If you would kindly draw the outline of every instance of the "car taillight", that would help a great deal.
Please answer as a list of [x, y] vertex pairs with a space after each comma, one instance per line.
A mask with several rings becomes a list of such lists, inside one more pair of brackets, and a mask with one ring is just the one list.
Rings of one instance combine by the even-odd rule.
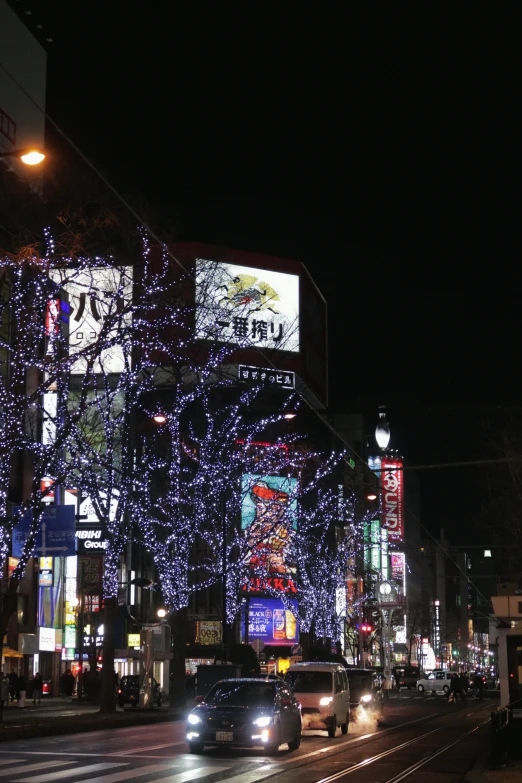
[[117, 693], [120, 694], [122, 693], [122, 690], [120, 689], [118, 689]]

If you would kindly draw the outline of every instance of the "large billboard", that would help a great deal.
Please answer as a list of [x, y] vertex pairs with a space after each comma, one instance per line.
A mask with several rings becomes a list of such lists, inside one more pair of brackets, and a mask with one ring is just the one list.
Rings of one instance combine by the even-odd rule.
[[244, 474], [242, 478], [242, 496], [241, 525], [247, 539], [248, 550], [247, 561], [251, 569], [259, 573], [284, 576], [295, 574], [296, 570], [293, 542], [297, 525], [297, 502], [296, 491], [297, 479], [287, 477]]
[[[106, 318], [110, 317], [114, 319], [114, 327], [107, 337], [116, 336], [121, 328], [130, 325], [132, 317], [128, 309], [133, 293], [133, 267], [108, 267], [106, 268], [94, 268], [76, 273], [73, 269], [54, 270], [50, 273], [53, 280], [61, 286], [69, 295], [70, 316], [69, 321], [69, 347], [72, 355], [95, 344]], [[95, 365], [94, 370], [99, 373], [121, 373], [124, 369], [124, 358], [121, 346], [116, 344], [109, 349], [104, 350]], [[86, 359], [79, 359], [73, 364], [71, 372], [77, 375], [84, 374], [86, 367]], [[120, 322], [116, 315], [127, 308]]]
[[[299, 641], [299, 629], [296, 617], [297, 613], [297, 601], [290, 600], [289, 604], [293, 607], [293, 611], [285, 607], [281, 600], [272, 598], [257, 598], [248, 600], [248, 641], [260, 640], [266, 645], [292, 646]], [[243, 620], [243, 639], [246, 640], [247, 636]]]
[[196, 278], [196, 338], [235, 344], [245, 347], [255, 346], [266, 349], [299, 352], [299, 275], [223, 262], [197, 258], [195, 262]]
[[382, 488], [382, 526], [388, 530], [388, 541], [404, 542], [404, 502], [402, 461], [396, 458], [382, 457], [380, 477]]

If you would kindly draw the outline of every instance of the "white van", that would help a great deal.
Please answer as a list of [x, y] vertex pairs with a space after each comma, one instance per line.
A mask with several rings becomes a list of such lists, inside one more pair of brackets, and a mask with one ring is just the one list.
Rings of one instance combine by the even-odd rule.
[[329, 738], [335, 736], [337, 726], [341, 727], [342, 734], [347, 734], [350, 718], [350, 701], [349, 684], [345, 669], [341, 664], [325, 662], [304, 662], [291, 665], [286, 672], [284, 679], [292, 688], [296, 697], [302, 706], [302, 721], [303, 729], [327, 729]]

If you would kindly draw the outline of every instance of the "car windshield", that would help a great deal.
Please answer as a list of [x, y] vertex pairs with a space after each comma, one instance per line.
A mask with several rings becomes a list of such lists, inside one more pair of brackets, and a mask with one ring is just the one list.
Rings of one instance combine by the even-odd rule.
[[262, 706], [273, 706], [275, 695], [275, 686], [268, 682], [256, 683], [249, 683], [238, 681], [236, 682], [216, 683], [205, 697], [206, 704], [219, 705], [229, 705], [246, 707], [251, 706], [259, 707]]
[[347, 674], [350, 685], [350, 689], [353, 691], [367, 690], [371, 692], [373, 680], [373, 676], [371, 673], [359, 672], [347, 670]]
[[331, 672], [315, 671], [295, 671], [293, 672], [287, 672], [285, 676], [285, 680], [292, 688], [295, 692], [302, 693], [332, 693], [332, 676]]

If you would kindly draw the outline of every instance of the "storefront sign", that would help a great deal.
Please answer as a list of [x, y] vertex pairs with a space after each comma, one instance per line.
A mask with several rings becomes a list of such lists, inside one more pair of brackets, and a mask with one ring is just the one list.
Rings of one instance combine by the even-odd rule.
[[391, 564], [391, 578], [402, 588], [404, 588], [405, 576], [405, 554], [402, 552], [392, 552], [390, 556]]
[[200, 339], [239, 344], [244, 347], [253, 346], [293, 352], [299, 352], [299, 276], [292, 274], [197, 258], [196, 263], [196, 336]]
[[52, 587], [54, 583], [53, 578], [53, 568], [49, 569], [39, 569], [38, 586], [41, 587]]
[[78, 529], [76, 532], [77, 552], [80, 553], [99, 552], [104, 553], [108, 546], [109, 541], [103, 538], [103, 532], [101, 528], [92, 528]]
[[290, 371], [246, 365], [238, 365], [238, 379], [246, 384], [254, 386], [258, 385], [278, 387], [286, 389], [295, 389], [295, 373]]
[[138, 648], [141, 646], [141, 642], [140, 633], [129, 633], [128, 636], [128, 647], [131, 648]]
[[203, 620], [197, 622], [196, 635], [196, 643], [204, 645], [213, 645], [220, 644], [222, 639], [222, 627], [220, 621], [211, 621]]
[[38, 647], [39, 651], [48, 651], [55, 652], [56, 642], [56, 629], [52, 628], [38, 627]]
[[388, 537], [390, 541], [404, 541], [404, 506], [402, 461], [398, 459], [391, 459], [387, 457], [383, 457], [381, 463], [381, 471], [380, 475], [382, 487], [383, 526], [388, 530]]
[[[282, 601], [278, 599], [262, 598], [258, 599], [250, 599], [248, 605], [248, 641], [260, 640], [266, 645], [294, 646], [298, 642], [299, 634], [298, 623], [296, 618], [297, 612], [297, 601], [291, 600], [290, 603], [293, 608], [294, 612], [286, 608]], [[245, 627], [245, 620], [243, 620], [243, 638], [246, 639]]]

